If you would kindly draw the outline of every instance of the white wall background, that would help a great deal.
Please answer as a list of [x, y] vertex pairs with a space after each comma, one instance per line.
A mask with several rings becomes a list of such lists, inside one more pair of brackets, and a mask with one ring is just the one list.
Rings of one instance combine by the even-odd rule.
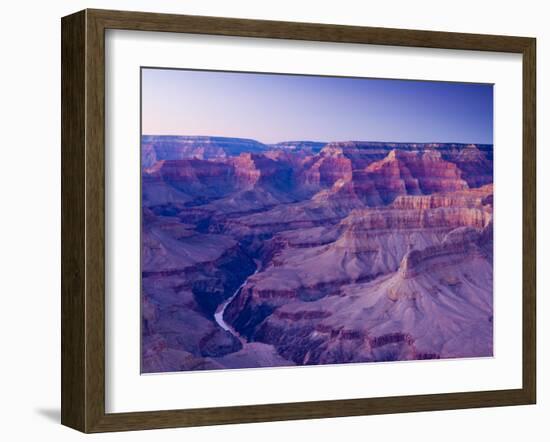
[[96, 435], [94, 440], [213, 440], [234, 441], [251, 440], [272, 441], [303, 439], [330, 440], [348, 438], [419, 441], [510, 440], [547, 440], [550, 434], [550, 383], [546, 374], [550, 368], [550, 322], [544, 313], [550, 306], [545, 294], [550, 288], [550, 278], [544, 270], [550, 257], [550, 235], [543, 227], [550, 219], [550, 204], [544, 202], [544, 191], [550, 182], [550, 155], [545, 151], [550, 135], [546, 122], [550, 119], [550, 86], [546, 80], [550, 75], [550, 31], [545, 2], [533, 0], [513, 1], [464, 1], [456, 2], [395, 0], [388, 2], [280, 0], [267, 2], [247, 0], [128, 1], [106, 0], [52, 0], [47, 2], [20, 0], [3, 4], [1, 33], [2, 63], [0, 70], [1, 153], [0, 176], [0, 271], [1, 278], [0, 345], [0, 434], [3, 440], [83, 440], [85, 436], [59, 425], [60, 365], [60, 17], [86, 7], [312, 22], [533, 36], [538, 38], [538, 216], [539, 404], [534, 406], [302, 421]]

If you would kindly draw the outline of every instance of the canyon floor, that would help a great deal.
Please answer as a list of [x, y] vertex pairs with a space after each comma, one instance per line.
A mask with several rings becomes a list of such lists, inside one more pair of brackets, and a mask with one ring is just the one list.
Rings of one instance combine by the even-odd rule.
[[183, 371], [493, 356], [493, 146], [449, 143], [320, 142], [292, 141], [268, 145], [246, 139], [211, 137], [142, 136], [142, 373]]

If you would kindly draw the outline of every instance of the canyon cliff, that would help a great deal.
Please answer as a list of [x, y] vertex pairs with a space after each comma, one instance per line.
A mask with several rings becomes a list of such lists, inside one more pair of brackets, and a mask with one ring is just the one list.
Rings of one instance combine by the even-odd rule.
[[291, 141], [267, 145], [247, 138], [143, 136], [142, 145], [142, 372], [151, 372], [408, 360], [492, 356], [493, 279], [493, 145], [437, 143], [388, 143], [353, 141], [333, 142]]

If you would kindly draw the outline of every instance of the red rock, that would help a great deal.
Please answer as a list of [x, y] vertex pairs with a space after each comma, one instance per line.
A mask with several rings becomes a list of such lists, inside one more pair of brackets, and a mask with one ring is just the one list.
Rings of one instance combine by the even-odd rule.
[[[152, 165], [143, 171], [142, 259], [143, 310], [143, 365], [146, 371], [186, 370], [400, 360], [492, 355], [492, 146], [477, 145], [345, 142], [320, 145], [294, 143], [246, 148], [246, 141], [179, 141], [178, 154], [209, 157], [160, 160], [155, 156], [163, 150], [146, 143], [142, 153]], [[215, 314], [222, 305], [221, 318], [232, 327], [222, 328]]]

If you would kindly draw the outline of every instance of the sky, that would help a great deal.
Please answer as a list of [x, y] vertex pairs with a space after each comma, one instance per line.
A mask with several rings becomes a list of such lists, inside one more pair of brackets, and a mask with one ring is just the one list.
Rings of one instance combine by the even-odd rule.
[[317, 141], [359, 141], [493, 143], [493, 85], [481, 84], [296, 75], [265, 74], [142, 68], [142, 135], [202, 135], [250, 138], [265, 143], [302, 140]]

